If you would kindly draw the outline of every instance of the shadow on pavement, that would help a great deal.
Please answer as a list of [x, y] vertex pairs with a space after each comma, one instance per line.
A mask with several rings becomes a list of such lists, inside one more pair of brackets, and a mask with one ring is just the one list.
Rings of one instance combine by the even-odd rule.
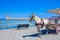
[[[37, 33], [35, 34], [34, 34], [22, 36], [23, 38], [28, 37], [38, 37], [38, 33]], [[54, 30], [49, 30], [49, 33], [47, 34], [56, 33], [56, 31]], [[45, 35], [46, 34], [46, 30], [41, 30], [42, 35]]]

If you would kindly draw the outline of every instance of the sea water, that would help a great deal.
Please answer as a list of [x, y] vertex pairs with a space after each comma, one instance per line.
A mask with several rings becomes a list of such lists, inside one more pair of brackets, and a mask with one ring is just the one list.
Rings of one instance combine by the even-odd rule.
[[0, 19], [0, 30], [3, 29], [15, 28], [17, 28], [19, 24], [29, 24], [29, 27], [34, 27], [35, 26], [35, 22], [33, 20], [30, 24], [29, 20], [10, 20]]

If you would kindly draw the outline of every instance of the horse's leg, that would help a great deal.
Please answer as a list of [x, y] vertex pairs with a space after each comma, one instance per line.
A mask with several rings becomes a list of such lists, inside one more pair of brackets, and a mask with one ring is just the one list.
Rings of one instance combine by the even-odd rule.
[[55, 28], [54, 26], [55, 32], [56, 30], [55, 34], [57, 35], [58, 31], [57, 30], [57, 25]]
[[42, 38], [41, 37], [41, 30], [39, 29], [41, 29], [40, 25], [37, 25], [38, 37]]
[[47, 23], [46, 28], [47, 31], [46, 34], [47, 35], [49, 31], [49, 25]]
[[18, 31], [20, 27], [18, 24]]

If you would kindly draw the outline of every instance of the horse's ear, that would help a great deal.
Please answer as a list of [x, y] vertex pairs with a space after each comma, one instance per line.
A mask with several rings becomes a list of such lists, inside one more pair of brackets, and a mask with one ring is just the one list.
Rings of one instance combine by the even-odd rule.
[[30, 15], [33, 16], [35, 14], [33, 13]]

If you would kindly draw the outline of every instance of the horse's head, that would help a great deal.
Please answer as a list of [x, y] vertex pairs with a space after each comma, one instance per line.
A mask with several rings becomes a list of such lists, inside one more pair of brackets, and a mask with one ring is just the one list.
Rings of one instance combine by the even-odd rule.
[[32, 14], [29, 19], [29, 23], [30, 22], [33, 20], [34, 20], [35, 17], [34, 14]]

